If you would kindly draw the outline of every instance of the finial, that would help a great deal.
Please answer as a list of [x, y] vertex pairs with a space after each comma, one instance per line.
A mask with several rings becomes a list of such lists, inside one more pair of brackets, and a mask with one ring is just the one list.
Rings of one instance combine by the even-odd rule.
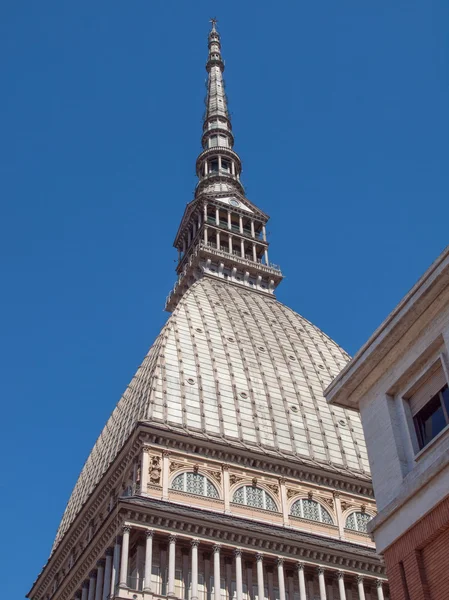
[[218, 21], [216, 17], [212, 17], [210, 20], [210, 21], [212, 25], [212, 31], [216, 31], [216, 25]]

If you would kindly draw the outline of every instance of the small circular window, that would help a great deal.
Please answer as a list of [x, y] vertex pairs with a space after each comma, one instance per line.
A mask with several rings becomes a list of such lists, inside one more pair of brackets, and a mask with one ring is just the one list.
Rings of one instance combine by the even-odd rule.
[[187, 381], [190, 385], [194, 385], [195, 381], [193, 378], [188, 378]]
[[346, 427], [346, 422], [342, 419], [340, 419], [339, 422], [340, 425], [344, 427]]
[[245, 399], [248, 398], [248, 394], [246, 392], [242, 392], [241, 391], [240, 396]]
[[289, 408], [291, 408], [292, 412], [297, 413], [298, 413], [299, 410], [297, 406], [293, 405]]
[[296, 358], [294, 355], [289, 355], [289, 359], [293, 361], [297, 359]]
[[260, 346], [258, 347], [259, 351], [264, 352], [266, 351], [264, 347], [262, 346]]
[[196, 328], [196, 332], [198, 333], [202, 333], [203, 332], [201, 328]]
[[321, 369], [324, 369], [324, 365], [320, 364], [317, 366]]
[[227, 338], [229, 342], [233, 342], [231, 343], [235, 342], [235, 339], [233, 337], [229, 337]]

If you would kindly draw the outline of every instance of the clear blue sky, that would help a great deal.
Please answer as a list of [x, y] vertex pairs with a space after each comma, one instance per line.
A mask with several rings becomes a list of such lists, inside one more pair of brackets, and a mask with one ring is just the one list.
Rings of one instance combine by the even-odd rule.
[[385, 0], [257, 1], [151, 0], [78, 2], [2, 0], [0, 24], [0, 167], [2, 292], [1, 339], [3, 433], [1, 437], [3, 519], [1, 553], [3, 597], [23, 598], [46, 560], [62, 512], [83, 463], [103, 425], [168, 315], [163, 310], [165, 298], [174, 283], [175, 252], [171, 246], [185, 203], [191, 200], [195, 181], [194, 165], [200, 146], [209, 17], [217, 15], [222, 36], [226, 80], [238, 152], [242, 156], [247, 196], [270, 215], [271, 260], [281, 265], [286, 277], [277, 297], [318, 325], [352, 354], [357, 350], [448, 243], [449, 193], [449, 8], [446, 0]]

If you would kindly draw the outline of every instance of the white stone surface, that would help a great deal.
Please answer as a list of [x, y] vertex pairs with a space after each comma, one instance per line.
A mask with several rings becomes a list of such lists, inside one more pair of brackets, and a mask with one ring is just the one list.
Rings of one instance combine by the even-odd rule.
[[84, 466], [65, 511], [55, 543], [59, 541], [104, 473], [126, 441], [137, 421], [145, 420], [157, 427], [265, 454], [283, 456], [293, 461], [369, 480], [369, 468], [359, 414], [353, 411], [329, 406], [322, 392], [348, 361], [348, 355], [317, 327], [273, 298], [204, 277], [187, 291], [150, 350], [104, 428]]

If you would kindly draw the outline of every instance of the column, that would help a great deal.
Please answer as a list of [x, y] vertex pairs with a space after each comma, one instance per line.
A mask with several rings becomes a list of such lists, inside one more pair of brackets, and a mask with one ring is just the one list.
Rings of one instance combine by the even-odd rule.
[[342, 514], [340, 495], [338, 492], [333, 492], [333, 496], [335, 508], [335, 511], [337, 519], [337, 523], [339, 531], [339, 535], [340, 539], [344, 539], [344, 524]]
[[204, 173], [207, 177], [208, 173], [208, 165], [207, 161], [205, 161], [204, 166]]
[[198, 552], [199, 540], [195, 539], [191, 541], [192, 552], [191, 550], [191, 600], [198, 600]]
[[232, 230], [231, 217], [231, 211], [228, 211], [227, 215], [228, 223], [228, 229]]
[[225, 572], [226, 582], [226, 599], [228, 600], [232, 600], [232, 558], [230, 557], [225, 557], [225, 566], [226, 574]]
[[182, 559], [182, 578], [183, 584], [184, 600], [188, 600], [189, 588], [189, 555], [190, 553], [189, 548], [184, 547], [181, 549]]
[[169, 461], [170, 453], [167, 451], [163, 451], [162, 458], [162, 500], [168, 500], [168, 493], [169, 471]]
[[218, 207], [216, 208], [215, 217], [216, 225], [219, 225], [219, 209]]
[[130, 530], [132, 529], [128, 526], [124, 526], [123, 529], [122, 550], [121, 555], [120, 570], [119, 583], [119, 587], [127, 588], [128, 564], [129, 542]]
[[136, 550], [136, 576], [135, 589], [139, 591], [143, 589], [144, 569], [145, 561], [144, 557], [145, 555], [145, 550], [144, 546], [139, 543]]
[[203, 208], [203, 219], [204, 223], [207, 223], [207, 216], [208, 204], [209, 203], [205, 202]]
[[97, 574], [96, 585], [95, 600], [102, 600], [103, 585], [104, 573], [105, 562], [104, 560], [100, 560], [97, 564]]
[[260, 552], [256, 554], [257, 568], [257, 582], [258, 596], [258, 600], [264, 600], [265, 596], [264, 580], [263, 565], [263, 556]]
[[242, 553], [242, 549], [238, 548], [234, 550], [235, 557], [236, 579], [236, 600], [243, 600], [243, 595], [242, 574], [242, 558], [241, 560]]
[[104, 576], [103, 585], [103, 591], [102, 600], [107, 600], [111, 592], [111, 578], [112, 568], [113, 550], [109, 547], [106, 552], [106, 556]]
[[229, 250], [229, 252], [232, 256], [233, 248], [233, 236], [231, 235], [228, 236]]
[[201, 212], [199, 212], [198, 215], [197, 224], [198, 230], [200, 229], [201, 225]]
[[288, 596], [288, 600], [294, 600], [294, 574], [293, 570], [287, 570], [286, 574], [287, 576], [287, 584]]
[[244, 241], [245, 240], [241, 239], [241, 257], [244, 258], [245, 258], [245, 250]]
[[252, 568], [252, 562], [250, 561], [246, 561], [245, 563], [246, 573], [247, 595], [248, 600], [254, 600], [253, 597], [253, 589]]
[[252, 245], [253, 257], [253, 261], [256, 262], [257, 262], [257, 260], [256, 245], [254, 242]]
[[89, 581], [84, 581], [82, 587], [82, 591], [81, 600], [88, 600], [88, 595]]
[[239, 229], [241, 234], [243, 234], [243, 219], [242, 215], [239, 215]]
[[204, 583], [205, 591], [203, 596], [204, 600], [210, 600], [211, 596], [210, 581], [210, 552], [203, 552], [204, 572]]
[[269, 266], [268, 249], [266, 247], [264, 251], [265, 264], [268, 266]]
[[263, 241], [267, 241], [266, 231], [266, 227], [264, 224], [262, 228]]
[[91, 571], [89, 574], [89, 581], [88, 596], [88, 600], [94, 600], [95, 598], [95, 586], [96, 582], [95, 571]]
[[168, 585], [167, 596], [175, 596], [175, 564], [176, 542], [176, 535], [171, 534], [169, 537], [169, 550], [168, 573]]
[[324, 571], [323, 567], [318, 567], [317, 569], [319, 586], [320, 600], [326, 600], [326, 591], [325, 582]]
[[214, 600], [221, 600], [221, 589], [220, 566], [220, 550], [221, 548], [219, 544], [215, 544], [213, 548], [214, 556]]
[[357, 581], [359, 600], [365, 600], [364, 584], [363, 581], [364, 581], [363, 576], [358, 575], [356, 581], [357, 579]]
[[251, 219], [251, 235], [254, 239], [255, 236], [255, 232], [254, 221], [255, 220]]
[[115, 594], [115, 590], [118, 583], [119, 577], [120, 562], [121, 546], [121, 538], [120, 536], [116, 538], [116, 542], [114, 546], [114, 551], [112, 568], [111, 577], [111, 583], [110, 596], [113, 598]]
[[382, 588], [383, 582], [383, 581], [379, 579], [376, 580], [377, 596], [378, 600], [384, 600], [383, 587]]
[[216, 239], [217, 249], [220, 250], [221, 246], [220, 237], [220, 233], [218, 230], [216, 233]]
[[285, 586], [284, 575], [284, 571], [283, 567], [284, 559], [280, 556], [277, 560], [278, 579], [279, 591], [279, 596], [280, 600], [286, 600]]
[[221, 155], [218, 155], [218, 162], [219, 172], [221, 172], [222, 168], [222, 159]]
[[337, 576], [339, 592], [339, 600], [346, 600], [346, 596], [344, 580], [344, 572], [340, 571], [338, 571]]
[[223, 491], [224, 505], [225, 513], [230, 513], [230, 492], [229, 469], [229, 465], [223, 463], [222, 467], [223, 477]]
[[307, 600], [306, 597], [306, 587], [305, 582], [304, 567], [304, 563], [298, 561], [297, 566], [298, 577], [299, 589], [299, 594], [300, 600]]
[[235, 175], [235, 163], [232, 159], [231, 164], [231, 173], [234, 177]]
[[268, 598], [269, 600], [273, 600], [274, 596], [274, 570], [272, 566], [270, 566], [266, 568], [267, 575], [268, 591]]
[[289, 522], [288, 507], [285, 481], [284, 477], [279, 480], [280, 487], [281, 505], [283, 516], [283, 521], [284, 525], [289, 525]]
[[159, 544], [160, 555], [159, 559], [160, 569], [160, 595], [167, 595], [167, 584], [166, 575], [167, 553], [167, 544]]
[[153, 545], [153, 541], [154, 531], [151, 529], [146, 531], [146, 541], [145, 560], [144, 583], [144, 591], [151, 591], [152, 587], [151, 576], [152, 578], [152, 561]]

